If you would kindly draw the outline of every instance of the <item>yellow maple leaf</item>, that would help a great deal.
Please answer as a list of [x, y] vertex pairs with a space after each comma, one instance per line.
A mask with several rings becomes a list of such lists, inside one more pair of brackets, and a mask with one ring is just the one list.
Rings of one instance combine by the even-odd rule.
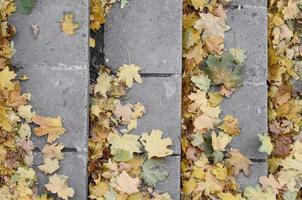
[[58, 170], [59, 168], [59, 161], [56, 159], [44, 158], [44, 163], [45, 164], [38, 166], [39, 169], [46, 174], [51, 174]]
[[34, 132], [36, 136], [40, 137], [46, 135], [47, 135], [47, 140], [50, 144], [51, 143], [57, 139], [62, 135], [64, 134], [65, 130], [62, 126], [61, 118], [60, 116], [56, 118], [45, 117], [37, 115], [32, 118], [32, 121], [36, 124], [40, 125], [40, 127], [34, 129]]
[[109, 187], [107, 183], [103, 182], [100, 182], [95, 185], [89, 185], [89, 188], [90, 194], [89, 198], [94, 199], [103, 199], [104, 196], [107, 191], [108, 191]]
[[99, 76], [97, 80], [97, 84], [96, 84], [94, 89], [94, 93], [97, 94], [99, 93], [101, 96], [106, 97], [107, 97], [107, 92], [110, 91], [111, 87], [111, 83], [113, 79], [110, 75], [107, 74], [109, 73], [103, 72], [99, 75]]
[[163, 132], [160, 130], [152, 130], [149, 136], [148, 133], [143, 133], [140, 140], [143, 144], [145, 148], [145, 149], [148, 153], [148, 157], [149, 159], [153, 157], [164, 157], [172, 154], [174, 152], [166, 147], [172, 145], [172, 141], [169, 137], [167, 138], [162, 139]]
[[128, 194], [133, 194], [139, 192], [139, 190], [138, 188], [140, 184], [140, 180], [138, 177], [132, 178], [131, 175], [130, 177], [126, 171], [122, 171], [122, 172], [111, 185], [119, 191]]
[[0, 71], [0, 90], [2, 90], [6, 89], [10, 91], [14, 89], [14, 85], [12, 81], [16, 76], [16, 74], [12, 71], [10, 71], [8, 67], [5, 67], [4, 69]]
[[56, 193], [58, 196], [59, 197], [65, 200], [68, 200], [69, 197], [73, 197], [75, 192], [73, 188], [69, 187], [67, 182], [68, 178], [67, 176], [54, 174], [55, 175], [50, 176], [49, 178], [49, 182], [46, 184], [45, 185], [46, 189], [52, 193]]
[[32, 123], [32, 119], [34, 115], [36, 115], [35, 111], [31, 112], [33, 111], [31, 111], [32, 107], [31, 105], [20, 105], [18, 108], [18, 112], [19, 116], [26, 120], [26, 122], [30, 123], [31, 121]]
[[63, 147], [64, 149], [64, 144], [60, 144], [54, 143], [52, 144], [47, 144], [43, 147], [42, 152], [45, 158], [49, 158], [50, 159], [54, 158], [58, 160], [62, 160], [64, 157], [64, 153], [62, 151]]
[[133, 82], [134, 80], [138, 83], [142, 83], [142, 80], [140, 74], [138, 72], [141, 70], [139, 66], [132, 64], [133, 65], [128, 65], [124, 64], [124, 65], [120, 67], [117, 74], [118, 80], [123, 82], [125, 83], [127, 87], [131, 88], [133, 86]]
[[193, 178], [190, 179], [186, 181], [183, 181], [183, 191], [185, 195], [190, 195], [195, 189], [197, 187], [197, 183], [195, 179]]
[[220, 132], [218, 136], [217, 136], [215, 132], [212, 132], [211, 136], [212, 140], [212, 145], [214, 150], [217, 151], [224, 151], [226, 146], [229, 144], [232, 139], [232, 137], [222, 132]]
[[74, 20], [74, 14], [71, 12], [66, 12], [68, 13], [64, 13], [63, 19], [61, 21], [61, 27], [63, 32], [68, 35], [74, 35], [76, 30], [79, 29], [80, 26], [79, 23], [75, 23]]

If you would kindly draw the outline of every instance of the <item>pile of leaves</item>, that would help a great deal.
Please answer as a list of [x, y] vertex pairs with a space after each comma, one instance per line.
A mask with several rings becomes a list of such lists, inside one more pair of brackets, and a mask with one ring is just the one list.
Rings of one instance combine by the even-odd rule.
[[183, 80], [183, 100], [182, 111], [183, 115], [182, 134], [182, 199], [220, 199], [225, 200], [234, 199], [239, 200], [249, 198], [249, 190], [243, 195], [235, 178], [242, 172], [245, 176], [249, 176], [249, 168], [252, 163], [248, 158], [241, 154], [238, 149], [229, 148], [229, 145], [233, 138], [240, 134], [239, 120], [229, 114], [225, 115], [223, 119], [220, 119], [221, 110], [220, 105], [224, 98], [230, 97], [241, 84], [241, 73], [245, 59], [245, 51], [236, 47], [225, 51], [224, 46], [224, 37], [225, 33], [229, 28], [226, 23], [227, 19], [226, 8], [229, 2], [228, 0], [213, 1], [201, 0], [183, 0], [183, 65], [184, 69]]
[[[89, 176], [89, 199], [102, 200], [113, 200], [117, 199], [122, 200], [139, 200], [143, 199], [164, 200], [172, 199], [168, 193], [157, 193], [154, 188], [158, 182], [168, 179], [168, 172], [163, 170], [164, 158], [174, 153], [169, 147], [172, 143], [171, 138], [164, 138], [162, 130], [153, 130], [149, 133], [142, 133], [138, 135], [130, 133], [137, 128], [138, 119], [142, 117], [146, 111], [144, 106], [140, 103], [131, 104], [125, 101], [127, 92], [133, 86], [134, 82], [143, 83], [139, 72], [141, 67], [134, 65], [122, 65], [115, 76], [108, 68], [101, 66], [96, 83], [91, 85], [90, 105], [90, 127], [89, 150], [89, 162], [88, 166]], [[106, 16], [112, 6], [117, 1], [113, 0], [102, 1], [100, 0], [91, 0], [91, 6], [90, 27], [91, 31], [98, 31], [105, 22]], [[90, 45], [92, 49], [95, 45], [95, 38], [90, 38]], [[122, 9], [127, 1], [121, 1]]]
[[131, 134], [131, 131], [137, 128], [138, 119], [142, 117], [145, 112], [144, 106], [140, 103], [131, 104], [126, 102], [121, 98], [126, 95], [127, 90], [132, 87], [134, 82], [143, 83], [139, 74], [140, 68], [135, 65], [123, 65], [119, 69], [116, 75], [111, 74], [109, 69], [101, 67], [96, 84], [92, 85], [90, 120], [89, 159], [88, 169], [90, 177], [89, 189], [90, 193], [89, 198], [98, 200], [103, 199], [107, 200], [112, 199], [170, 199], [169, 193], [159, 194], [154, 191], [157, 182], [166, 180], [168, 173], [160, 168], [163, 163], [162, 158], [170, 155], [174, 152], [168, 148], [172, 143], [171, 138], [164, 138], [162, 130], [153, 130], [149, 133], [143, 133], [139, 135]]
[[[16, 6], [13, 0], [4, 0], [0, 2], [1, 27], [0, 42], [0, 200], [52, 200], [46, 194], [38, 195], [36, 185], [36, 174], [34, 170], [39, 170], [44, 173], [50, 175], [49, 181], [45, 186], [46, 190], [58, 195], [62, 199], [66, 200], [74, 195], [74, 190], [68, 186], [68, 177], [54, 173], [59, 169], [59, 160], [62, 160], [64, 156], [62, 150], [65, 145], [54, 143], [60, 136], [64, 134], [65, 130], [62, 126], [62, 122], [60, 117], [54, 118], [37, 115], [29, 103], [31, 97], [31, 93], [21, 93], [20, 81], [29, 79], [24, 75], [18, 78], [11, 63], [11, 59], [15, 52], [14, 48], [13, 37], [15, 33], [15, 29], [12, 25], [8, 24], [8, 19], [16, 10]], [[34, 133], [37, 137], [46, 136], [47, 142], [41, 151], [44, 158], [44, 164], [38, 166], [38, 169], [33, 169], [33, 155], [34, 145], [31, 140], [32, 130], [34, 126]]]

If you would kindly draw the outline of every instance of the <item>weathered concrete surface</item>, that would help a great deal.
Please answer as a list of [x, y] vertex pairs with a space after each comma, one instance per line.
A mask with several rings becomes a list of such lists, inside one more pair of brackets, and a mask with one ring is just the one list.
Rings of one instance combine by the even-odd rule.
[[259, 182], [259, 177], [264, 176], [266, 176], [268, 172], [267, 171], [267, 163], [265, 162], [254, 162], [250, 169], [250, 176], [247, 177], [245, 176], [241, 173], [238, 177], [237, 179], [240, 184], [241, 190], [243, 191], [245, 187], [250, 186], [256, 186]]
[[[89, 34], [89, 0], [54, 0], [50, 1], [46, 0], [39, 0], [30, 15], [22, 15], [19, 13], [15, 13], [11, 18], [11, 24], [15, 25], [17, 29], [17, 33], [14, 39], [17, 51], [14, 57], [14, 64], [17, 64], [26, 68], [35, 67], [43, 68], [44, 67], [57, 67], [61, 64], [71, 67], [74, 66], [87, 66], [89, 58], [89, 50], [88, 46]], [[60, 22], [64, 16], [64, 12], [73, 12], [75, 15], [75, 21], [80, 22], [80, 28], [75, 36], [67, 36], [61, 31]], [[38, 24], [40, 28], [40, 33], [37, 39], [33, 40], [31, 25]], [[17, 0], [18, 3], [21, 0]]]
[[[17, 27], [17, 33], [14, 39], [16, 51], [13, 61], [13, 65], [21, 69], [19, 73], [28, 75], [30, 79], [22, 84], [23, 91], [32, 93], [32, 104], [38, 114], [54, 117], [61, 115], [67, 133], [58, 140], [64, 143], [67, 148], [77, 148], [78, 153], [66, 153], [66, 159], [61, 162], [61, 168], [58, 173], [68, 175], [70, 185], [75, 188], [76, 194], [74, 198], [78, 200], [87, 198], [87, 150], [88, 128], [88, 96], [89, 74], [89, 0], [54, 0], [50, 1], [46, 0], [39, 0], [30, 15], [22, 15], [17, 13], [11, 18], [11, 23]], [[61, 31], [60, 22], [66, 12], [72, 11], [75, 15], [75, 21], [80, 22], [80, 27], [75, 36], [68, 36]], [[37, 39], [33, 39], [31, 24], [38, 24], [40, 28], [40, 33]], [[34, 144], [41, 148], [45, 142], [45, 138], [34, 138]], [[44, 184], [46, 177], [39, 172], [38, 177], [40, 189]], [[38, 154], [35, 159], [39, 159]]]
[[155, 188], [157, 192], [168, 192], [173, 200], [179, 200], [180, 198], [180, 189], [176, 189], [181, 187], [180, 182], [181, 178], [180, 177], [180, 164], [181, 160], [180, 156], [170, 156], [165, 159], [165, 162], [162, 168], [162, 169], [166, 170], [169, 174], [169, 176], [167, 180], [163, 182], [159, 182]]
[[[20, 70], [18, 74], [27, 74], [30, 79], [27, 81], [22, 82], [22, 87], [24, 92], [30, 92], [32, 95], [31, 103], [38, 114], [45, 116], [56, 117], [60, 115], [63, 121], [63, 125], [66, 130], [65, 134], [60, 137], [57, 141], [64, 143], [66, 147], [75, 148], [79, 151], [87, 150], [87, 140], [88, 136], [87, 129], [88, 117], [87, 119], [88, 101], [88, 95], [87, 88], [89, 80], [88, 79], [88, 69], [82, 68], [84, 69], [73, 70], [67, 69], [65, 70], [61, 67], [56, 68], [52, 67], [34, 68], [26, 68], [24, 69]], [[45, 137], [38, 138], [33, 135], [33, 139], [35, 146], [41, 149], [44, 145], [46, 141]]]
[[267, 5], [267, 0], [233, 0], [232, 3], [234, 5], [252, 6], [261, 7], [265, 7], [266, 9]]
[[[87, 161], [86, 157], [86, 153], [74, 152], [65, 152], [64, 155], [64, 160], [60, 161], [60, 169], [51, 175], [55, 174], [68, 176], [68, 185], [74, 189], [75, 191], [74, 197], [69, 199], [78, 200], [83, 200], [87, 199], [87, 171], [81, 169], [86, 169]], [[34, 166], [36, 167], [38, 186], [38, 191], [39, 193], [46, 192], [46, 188], [43, 186], [48, 183], [48, 176], [41, 172], [38, 168], [39, 165], [43, 164], [43, 157], [42, 153], [35, 153], [34, 156]], [[53, 196], [56, 197], [56, 195]]]
[[257, 134], [267, 132], [267, 86], [266, 82], [267, 78], [267, 26], [266, 9], [264, 8], [249, 7], [238, 10], [232, 10], [228, 13], [229, 21], [229, 25], [234, 28], [226, 34], [226, 47], [239, 47], [245, 49], [247, 53], [247, 60], [244, 69], [243, 78], [244, 82], [243, 86], [228, 99], [223, 102], [223, 109], [225, 113], [233, 114], [239, 118], [241, 129], [241, 135], [235, 138], [233, 145], [246, 155], [251, 158], [261, 159], [266, 158], [265, 155], [258, 152], [259, 143], [258, 141]]
[[[237, 148], [244, 154], [251, 159], [266, 159], [266, 155], [257, 151], [260, 145], [257, 134], [266, 133], [267, 129], [267, 62], [267, 16], [266, 1], [251, 0], [242, 0], [237, 3], [243, 5], [243, 9], [231, 9], [228, 14], [228, 23], [232, 28], [226, 35], [226, 48], [239, 47], [245, 49], [247, 53], [247, 59], [244, 68], [243, 76], [244, 84], [228, 99], [224, 100], [222, 104], [223, 110], [223, 114], [231, 114], [239, 119], [241, 130], [241, 135], [235, 138], [232, 143], [232, 147]], [[254, 185], [258, 182], [258, 177], [267, 174], [267, 164], [263, 162], [261, 163], [255, 163], [251, 169], [251, 173], [250, 177], [245, 177], [242, 175], [238, 178], [242, 188], [248, 185]]]
[[135, 84], [128, 94], [126, 99], [130, 99], [127, 101], [133, 103], [139, 102], [143, 104], [146, 109], [146, 113], [142, 118], [138, 120], [138, 125], [137, 129], [132, 132], [141, 135], [144, 131], [149, 133], [154, 129], [161, 129], [164, 133], [164, 137], [169, 137], [172, 139], [173, 143], [172, 149], [174, 150], [174, 154], [180, 155], [181, 120], [181, 112], [180, 108], [181, 100], [181, 77], [179, 75], [171, 77], [145, 77], [142, 84]]
[[113, 8], [109, 14], [105, 26], [104, 41], [105, 63], [106, 65], [115, 69], [125, 63], [135, 63], [141, 67], [143, 73], [160, 73], [181, 74], [182, 42], [182, 1], [168, 0], [158, 0], [154, 1], [146, 0], [131, 0], [131, 3], [127, 4], [125, 8], [121, 9], [119, 4], [114, 5]]

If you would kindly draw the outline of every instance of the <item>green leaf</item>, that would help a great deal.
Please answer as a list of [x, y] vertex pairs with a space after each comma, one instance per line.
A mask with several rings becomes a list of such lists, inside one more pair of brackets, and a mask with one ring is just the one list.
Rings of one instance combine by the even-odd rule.
[[116, 200], [117, 198], [116, 197], [116, 193], [110, 186], [110, 189], [106, 192], [104, 196], [105, 198], [105, 200]]
[[237, 65], [236, 65], [235, 61], [233, 57], [230, 53], [225, 53], [221, 58], [214, 56], [210, 55], [206, 61], [207, 66], [205, 67], [205, 71], [208, 75], [213, 85], [219, 85], [223, 84], [227, 89], [236, 88], [240, 85], [241, 81], [241, 67]]
[[259, 134], [258, 133], [258, 137], [259, 139], [262, 144], [259, 148], [258, 151], [270, 155], [273, 149], [273, 144], [272, 144], [270, 136], [269, 136], [266, 134], [263, 135]]
[[142, 171], [141, 176], [144, 180], [146, 184], [150, 187], [155, 187], [155, 184], [160, 181], [165, 181], [168, 176], [168, 172], [164, 171], [160, 169], [160, 165], [162, 164], [162, 161], [153, 159], [149, 159], [145, 161], [142, 166]]
[[197, 76], [192, 76], [190, 80], [194, 83], [196, 87], [197, 87], [201, 90], [205, 92], [207, 92], [209, 89], [211, 84], [211, 80], [205, 75], [201, 74]]
[[18, 5], [18, 9], [20, 13], [26, 15], [30, 14], [36, 2], [36, 0], [21, 0], [19, 4]]
[[121, 8], [124, 8], [126, 5], [127, 4], [129, 3], [129, 0], [121, 0]]

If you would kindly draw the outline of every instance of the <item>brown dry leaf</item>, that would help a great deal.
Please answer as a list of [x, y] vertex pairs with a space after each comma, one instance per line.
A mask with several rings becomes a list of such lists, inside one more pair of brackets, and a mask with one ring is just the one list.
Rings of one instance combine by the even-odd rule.
[[66, 12], [68, 13], [64, 13], [64, 16], [62, 20], [61, 21], [61, 27], [63, 32], [68, 35], [74, 35], [76, 30], [79, 29], [80, 25], [78, 24], [80, 23], [74, 22], [74, 13], [70, 12]]
[[58, 196], [59, 197], [65, 200], [69, 200], [67, 199], [70, 198], [74, 196], [74, 192], [75, 193], [73, 188], [69, 187], [67, 182], [68, 178], [67, 176], [54, 174], [55, 175], [50, 176], [49, 178], [49, 182], [46, 184], [45, 185], [46, 189], [52, 193], [56, 193]]
[[32, 120], [35, 124], [40, 125], [40, 127], [34, 129], [34, 132], [36, 136], [40, 137], [46, 135], [47, 135], [47, 142], [51, 143], [57, 139], [62, 135], [64, 134], [65, 130], [62, 126], [62, 124], [61, 117], [59, 116], [56, 118], [45, 117], [37, 115], [33, 117]]
[[116, 117], [122, 121], [122, 123], [126, 123], [126, 124], [130, 123], [132, 114], [132, 104], [128, 103], [124, 105], [122, 105], [119, 103], [115, 106], [115, 110], [113, 112]]
[[111, 185], [119, 191], [128, 194], [133, 194], [139, 192], [139, 190], [138, 188], [140, 184], [140, 179], [137, 177], [133, 178], [130, 176], [129, 176], [127, 172], [123, 171], [122, 172], [116, 179], [115, 182], [111, 184]]
[[262, 176], [259, 178], [259, 182], [265, 190], [270, 187], [274, 190], [275, 194], [278, 194], [278, 190], [282, 188], [282, 187], [274, 176], [275, 175], [270, 174], [267, 178], [267, 176]]
[[213, 128], [215, 123], [216, 123], [217, 120], [212, 118], [207, 115], [201, 114], [203, 115], [201, 115], [197, 117], [196, 118], [193, 123], [194, 127], [194, 132], [201, 133], [205, 133], [209, 130]]
[[251, 160], [250, 160], [246, 157], [242, 155], [238, 149], [231, 149], [230, 156], [227, 161], [230, 165], [234, 167], [234, 175], [237, 176], [239, 175], [240, 171], [244, 171], [243, 172], [245, 176], [249, 176], [250, 172], [249, 170], [250, 166], [251, 165], [253, 164]]
[[236, 136], [240, 134], [239, 122], [238, 119], [237, 119], [230, 115], [226, 115], [223, 120], [223, 123], [217, 127], [220, 129], [224, 132], [230, 135], [231, 136]]
[[43, 147], [42, 152], [44, 156], [44, 158], [45, 158], [54, 159], [52, 158], [59, 160], [63, 160], [64, 158], [64, 153], [62, 151], [64, 147], [64, 144], [60, 144], [54, 143], [52, 144], [47, 144]]

